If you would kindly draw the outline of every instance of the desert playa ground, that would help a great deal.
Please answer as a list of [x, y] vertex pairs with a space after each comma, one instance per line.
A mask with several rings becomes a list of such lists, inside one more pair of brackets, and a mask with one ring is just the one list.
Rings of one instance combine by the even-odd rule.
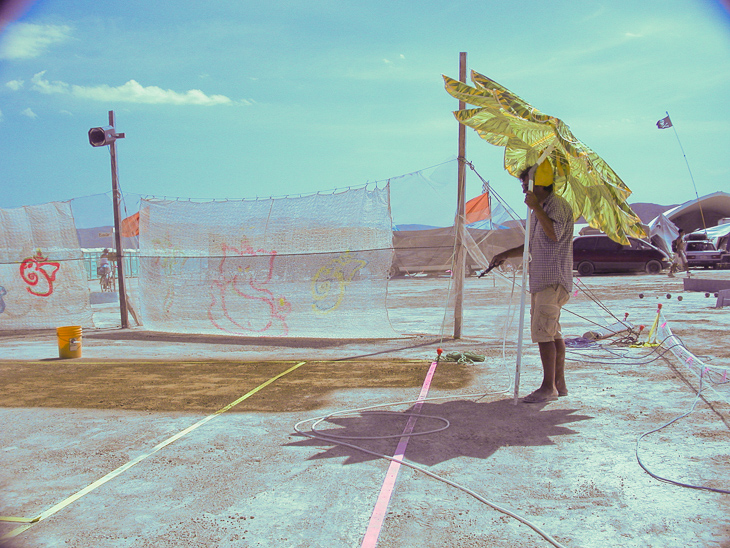
[[[0, 435], [0, 547], [325, 547], [366, 545], [374, 534], [380, 547], [535, 547], [730, 547], [730, 448], [729, 357], [730, 307], [715, 309], [715, 295], [684, 290], [682, 278], [642, 275], [584, 277], [562, 318], [566, 340], [575, 342], [568, 355], [569, 395], [547, 404], [521, 404], [513, 399], [519, 298], [507, 279], [489, 278], [466, 280], [462, 339], [453, 340], [448, 278], [395, 279], [390, 282], [388, 306], [393, 328], [404, 336], [386, 340], [264, 339], [152, 333], [141, 327], [119, 330], [114, 305], [98, 305], [94, 316], [98, 329], [84, 329], [82, 358], [59, 361], [55, 332], [0, 333], [0, 419], [4, 423]], [[629, 348], [626, 332], [591, 346], [579, 337], [627, 315], [633, 326], [644, 325], [643, 342], [661, 303], [664, 320], [695, 360], [680, 359], [666, 346]], [[523, 397], [540, 383], [540, 367], [535, 345], [524, 343], [519, 393]], [[391, 462], [377, 455], [393, 456], [412, 422], [404, 459], [410, 466], [401, 466], [391, 488], [386, 476]], [[472, 352], [486, 356], [482, 363], [434, 362], [438, 346], [449, 352]], [[695, 279], [730, 280], [730, 271], [695, 272]], [[380, 521], [370, 517], [388, 495], [390, 501]], [[350, 409], [405, 402], [360, 412], [340, 413]], [[316, 426], [312, 419], [341, 412]], [[414, 404], [426, 385], [428, 401]], [[314, 426], [326, 439], [309, 437]], [[414, 422], [408, 410], [421, 414]]]

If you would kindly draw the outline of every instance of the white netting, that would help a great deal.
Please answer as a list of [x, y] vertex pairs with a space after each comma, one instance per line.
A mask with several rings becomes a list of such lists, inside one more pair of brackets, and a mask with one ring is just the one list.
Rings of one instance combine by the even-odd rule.
[[0, 330], [31, 329], [43, 329], [69, 325], [92, 326], [92, 318], [88, 283], [71, 209], [68, 202], [53, 202], [47, 204], [10, 209], [0, 209]]
[[387, 275], [392, 259], [392, 238], [388, 187], [371, 190], [364, 188], [333, 194], [291, 198], [202, 203], [158, 200], [143, 200], [140, 212], [140, 252], [139, 297], [143, 324], [149, 330], [204, 333], [232, 333], [250, 336], [284, 337], [367, 338], [396, 336], [388, 320], [386, 308]]

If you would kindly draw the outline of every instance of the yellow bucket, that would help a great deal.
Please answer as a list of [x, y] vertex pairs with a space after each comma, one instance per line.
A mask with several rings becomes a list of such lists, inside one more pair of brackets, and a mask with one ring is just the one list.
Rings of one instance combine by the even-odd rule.
[[77, 358], [82, 356], [82, 326], [65, 326], [65, 327], [56, 327], [58, 340], [59, 354], [59, 358]]

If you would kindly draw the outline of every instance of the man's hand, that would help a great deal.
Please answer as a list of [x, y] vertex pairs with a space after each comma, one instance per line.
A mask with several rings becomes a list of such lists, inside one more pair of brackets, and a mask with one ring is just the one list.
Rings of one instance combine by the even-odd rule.
[[534, 192], [527, 190], [529, 191], [525, 191], [525, 198], [524, 202], [530, 209], [535, 210], [540, 204], [538, 199]]
[[490, 270], [494, 268], [499, 266], [504, 263], [506, 259], [507, 258], [502, 255], [504, 255], [504, 251], [494, 256], [491, 261], [489, 265], [488, 270]]

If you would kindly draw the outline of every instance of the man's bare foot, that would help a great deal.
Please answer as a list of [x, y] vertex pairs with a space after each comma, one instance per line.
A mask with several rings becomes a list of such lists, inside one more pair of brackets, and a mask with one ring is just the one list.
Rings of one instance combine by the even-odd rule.
[[554, 401], [558, 399], [558, 391], [543, 391], [542, 389], [538, 389], [522, 399], [522, 403], [542, 403], [547, 402]]
[[563, 380], [562, 382], [556, 381], [556, 385], [558, 396], [567, 396], [568, 394], [568, 390], [565, 381]]

